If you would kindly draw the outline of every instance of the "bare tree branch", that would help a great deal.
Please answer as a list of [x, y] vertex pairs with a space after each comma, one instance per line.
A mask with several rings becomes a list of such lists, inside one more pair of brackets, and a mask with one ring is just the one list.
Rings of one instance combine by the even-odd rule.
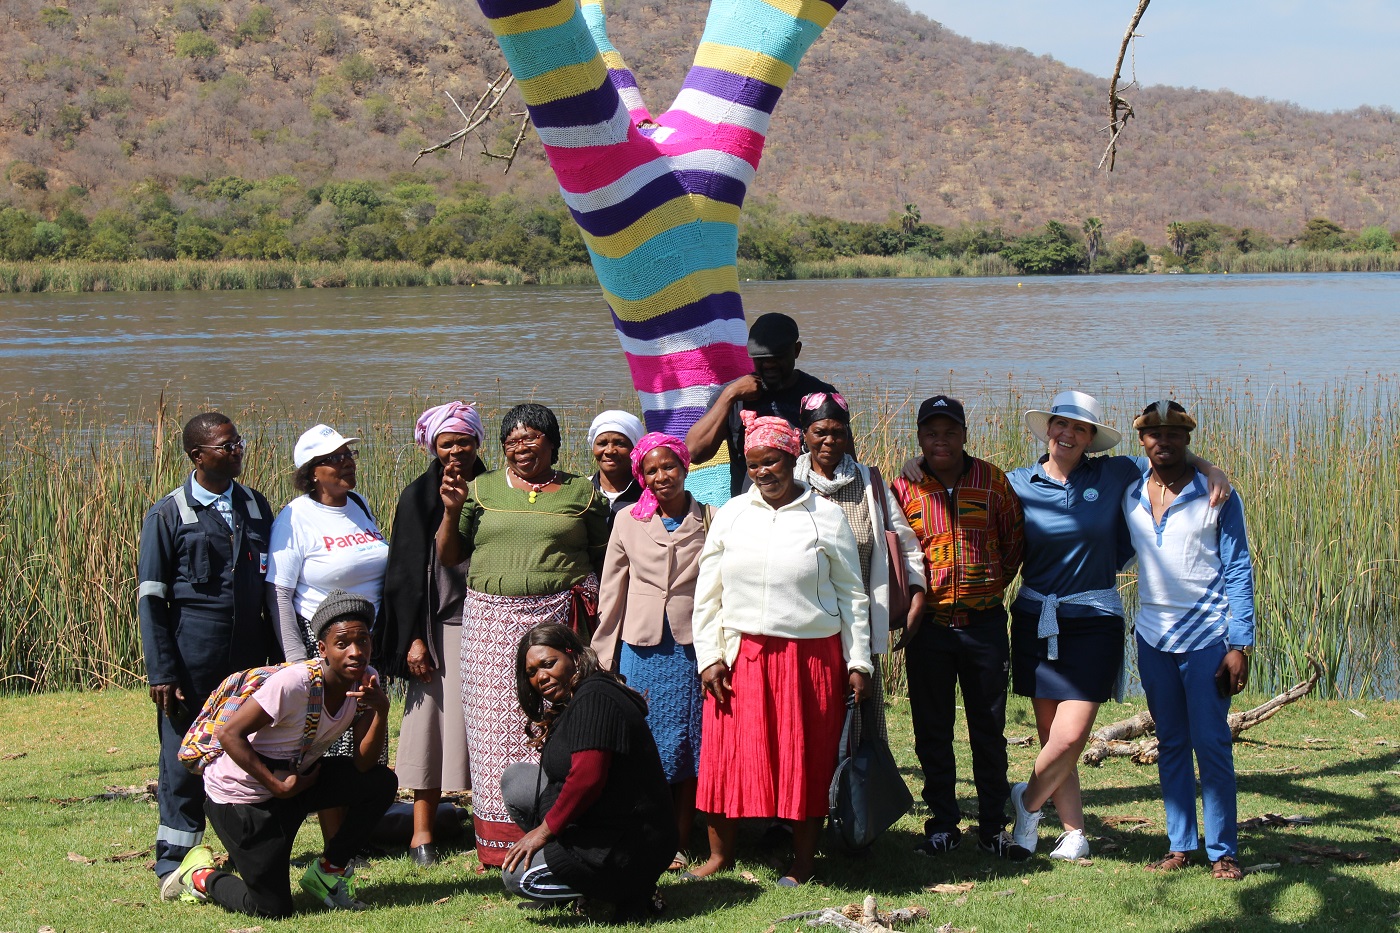
[[[447, 149], [473, 132], [478, 131], [492, 120], [506, 93], [514, 83], [514, 77], [507, 68], [490, 82], [468, 113], [450, 93], [443, 91], [464, 119], [464, 126], [441, 143], [419, 150], [414, 165], [425, 155]], [[483, 145], [482, 154], [491, 158], [505, 160], [507, 173], [524, 139], [530, 118], [526, 115], [509, 154], [498, 154], [491, 151], [484, 133], [477, 133]], [[464, 155], [466, 146], [465, 141], [459, 154], [459, 161]], [[510, 116], [522, 116], [519, 112]]]
[[[1150, 0], [1139, 0], [1135, 13], [1125, 33], [1110, 83], [1108, 113], [1111, 121], [1106, 129], [1112, 134], [1098, 167], [1103, 168], [1107, 162], [1107, 170], [1111, 172], [1114, 166], [1118, 139], [1127, 123], [1134, 115], [1133, 109], [1127, 100], [1120, 96], [1118, 84], [1121, 79], [1123, 64], [1129, 48], [1137, 36], [1136, 30], [1149, 5]], [[1137, 84], [1134, 59], [1133, 76], [1132, 81], [1122, 89], [1124, 90]]]

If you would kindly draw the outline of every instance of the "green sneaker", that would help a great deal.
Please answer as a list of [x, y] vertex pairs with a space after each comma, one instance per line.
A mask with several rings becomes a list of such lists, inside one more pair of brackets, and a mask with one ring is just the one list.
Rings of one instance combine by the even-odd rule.
[[353, 866], [347, 866], [342, 874], [336, 874], [324, 871], [321, 867], [321, 860], [317, 857], [307, 868], [300, 881], [301, 887], [329, 907], [336, 909], [360, 911], [367, 909], [367, 905], [355, 898], [356, 885], [353, 879]]
[[[207, 900], [207, 895], [194, 887], [193, 874], [199, 869], [216, 867], [212, 851], [208, 846], [198, 845], [190, 849], [173, 875], [173, 880], [177, 884], [172, 884], [172, 876], [167, 876], [162, 885], [162, 896], [167, 899], [178, 899], [184, 902], [202, 902]], [[166, 894], [167, 889], [174, 891], [170, 896]]]

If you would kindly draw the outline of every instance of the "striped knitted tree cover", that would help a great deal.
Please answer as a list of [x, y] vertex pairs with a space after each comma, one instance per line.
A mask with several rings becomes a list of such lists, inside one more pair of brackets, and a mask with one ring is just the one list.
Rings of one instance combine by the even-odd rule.
[[[758, 165], [773, 108], [806, 51], [846, 0], [713, 0], [696, 58], [671, 109], [652, 118], [630, 71], [607, 37], [602, 0], [511, 0], [478, 0], [515, 76], [570, 211], [581, 228], [626, 356], [648, 428], [683, 437], [725, 383], [751, 371], [737, 272], [737, 224], [740, 207]], [[715, 460], [693, 468], [688, 486], [701, 501], [722, 502], [730, 495], [726, 444]]]

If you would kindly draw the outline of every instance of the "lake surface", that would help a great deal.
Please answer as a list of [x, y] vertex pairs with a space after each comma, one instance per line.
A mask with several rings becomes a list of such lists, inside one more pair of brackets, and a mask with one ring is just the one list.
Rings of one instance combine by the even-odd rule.
[[[1012, 383], [1052, 391], [1069, 386], [1138, 398], [1214, 379], [1263, 385], [1319, 385], [1400, 371], [1400, 274], [1236, 276], [1108, 276], [1056, 278], [861, 280], [744, 283], [742, 291], [747, 312], [786, 311], [800, 321], [804, 368], [844, 386], [862, 377], [917, 395], [949, 390], [975, 396], [978, 386]], [[625, 396], [631, 388], [607, 309], [596, 288], [476, 287], [456, 288], [0, 295], [0, 397], [32, 390], [64, 399], [100, 397], [119, 406], [152, 400], [162, 392], [230, 408], [251, 399], [377, 398], [432, 386], [512, 400], [529, 396], [559, 404]]]

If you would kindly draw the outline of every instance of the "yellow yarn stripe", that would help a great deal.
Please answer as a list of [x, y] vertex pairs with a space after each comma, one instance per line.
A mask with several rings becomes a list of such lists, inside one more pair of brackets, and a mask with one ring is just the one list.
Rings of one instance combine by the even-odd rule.
[[629, 254], [656, 236], [679, 226], [696, 221], [721, 222], [737, 225], [740, 212], [739, 206], [695, 194], [680, 196], [658, 206], [621, 231], [607, 236], [594, 236], [584, 233], [585, 241], [594, 252], [610, 259], [619, 259]]
[[532, 79], [518, 82], [522, 96], [528, 105], [534, 106], [584, 94], [601, 86], [608, 80], [606, 67], [600, 57], [596, 57], [582, 64], [565, 66], [551, 71]]
[[727, 71], [737, 75], [751, 77], [783, 90], [795, 71], [788, 64], [778, 59], [752, 50], [712, 43], [701, 43], [696, 54], [695, 65]]
[[623, 56], [618, 52], [614, 50], [600, 51], [603, 60], [607, 68], [614, 71], [623, 70], [627, 69]]
[[838, 11], [835, 7], [820, 0], [762, 0], [767, 4], [795, 18], [802, 19], [815, 23], [824, 28], [830, 25]]
[[560, 26], [571, 19], [577, 6], [574, 0], [561, 0], [551, 6], [490, 20], [490, 26], [497, 35], [513, 35]]
[[621, 299], [604, 289], [605, 299], [619, 318], [631, 322], [643, 322], [696, 301], [701, 297], [726, 292], [738, 292], [737, 264], [720, 268], [700, 270], [666, 286], [647, 298], [636, 300]]

